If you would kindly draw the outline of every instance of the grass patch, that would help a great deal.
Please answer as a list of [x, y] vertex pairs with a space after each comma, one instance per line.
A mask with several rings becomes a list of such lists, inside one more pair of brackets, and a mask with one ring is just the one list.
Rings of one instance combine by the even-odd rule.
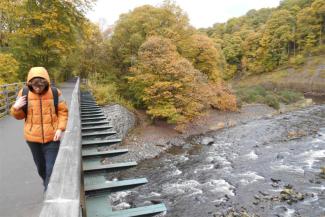
[[288, 90], [282, 90], [284, 91], [279, 91], [278, 93], [279, 99], [280, 101], [286, 104], [289, 104], [294, 103], [304, 98], [303, 94], [301, 93]]
[[97, 84], [93, 81], [89, 81], [88, 84], [95, 98], [98, 105], [104, 105], [116, 103], [121, 105], [132, 111], [134, 110], [132, 103], [123, 98], [118, 92], [117, 86], [114, 82], [103, 84]]
[[289, 73], [287, 69], [283, 70], [281, 70], [273, 73], [271, 74], [270, 75], [271, 80], [274, 81], [278, 81], [288, 76]]
[[325, 69], [322, 69], [320, 72], [320, 77], [324, 79], [325, 79]]
[[280, 91], [278, 92], [267, 90], [263, 87], [258, 85], [259, 86], [242, 87], [235, 90], [237, 98], [238, 98], [240, 102], [245, 103], [260, 103], [265, 104], [276, 109], [279, 109], [281, 103], [289, 104], [294, 103], [302, 99], [303, 99], [303, 95], [300, 93], [292, 91], [286, 90]]
[[311, 77], [315, 74], [315, 68], [307, 68], [306, 70], [310, 78]]

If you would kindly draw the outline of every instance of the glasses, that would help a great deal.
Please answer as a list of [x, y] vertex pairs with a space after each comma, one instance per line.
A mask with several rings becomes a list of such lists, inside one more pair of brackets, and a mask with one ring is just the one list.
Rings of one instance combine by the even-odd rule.
[[35, 89], [41, 89], [45, 88], [46, 85], [44, 84], [32, 84], [32, 87]]
[[45, 82], [43, 81], [34, 81], [33, 83], [32, 81], [30, 85], [35, 89], [42, 89], [46, 87], [47, 83], [45, 80]]

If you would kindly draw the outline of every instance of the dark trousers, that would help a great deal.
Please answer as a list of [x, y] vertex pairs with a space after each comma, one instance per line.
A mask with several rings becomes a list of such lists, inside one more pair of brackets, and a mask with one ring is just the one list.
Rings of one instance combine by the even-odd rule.
[[43, 144], [41, 143], [31, 142], [27, 141], [28, 144], [32, 153], [33, 157], [35, 163], [39, 174], [43, 181], [43, 183], [45, 190], [46, 191], [50, 178], [52, 171], [58, 152], [60, 144], [59, 140], [54, 142], [54, 141]]

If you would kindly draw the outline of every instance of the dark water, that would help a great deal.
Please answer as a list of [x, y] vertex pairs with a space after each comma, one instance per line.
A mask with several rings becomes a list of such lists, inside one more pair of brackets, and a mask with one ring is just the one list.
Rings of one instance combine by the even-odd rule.
[[311, 100], [316, 104], [320, 105], [321, 104], [325, 104], [325, 95], [309, 95], [307, 94], [306, 93], [305, 98], [309, 99], [313, 99]]
[[115, 209], [120, 209], [164, 202], [169, 210], [163, 216], [182, 217], [236, 216], [320, 217], [325, 215], [325, 180], [320, 172], [320, 168], [325, 165], [325, 105], [319, 105], [271, 118], [265, 118], [227, 129], [189, 138], [180, 146], [175, 146], [167, 152], [154, 159], [143, 161], [135, 168], [118, 173], [111, 174], [109, 178], [117, 180], [138, 177], [145, 177], [149, 180], [148, 184], [126, 191], [112, 194], [110, 199]]

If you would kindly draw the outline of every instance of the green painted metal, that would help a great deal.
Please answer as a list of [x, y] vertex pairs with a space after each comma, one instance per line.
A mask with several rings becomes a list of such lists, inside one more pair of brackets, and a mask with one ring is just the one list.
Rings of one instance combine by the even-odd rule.
[[94, 157], [109, 156], [113, 156], [126, 153], [128, 152], [128, 149], [119, 149], [104, 151], [100, 151], [96, 148], [92, 148], [88, 149], [83, 149], [82, 152], [82, 157], [86, 158], [87, 157]]
[[80, 107], [101, 107], [95, 103], [87, 103], [85, 104], [81, 104]]
[[96, 101], [91, 97], [83, 97], [82, 96], [81, 103], [94, 102], [96, 103]]
[[99, 195], [90, 197], [86, 197], [86, 207], [87, 217], [106, 217], [108, 213], [112, 213], [112, 208], [109, 201], [108, 195], [104, 194], [106, 195]]
[[105, 120], [106, 121], [99, 121], [87, 122], [83, 123], [83, 121], [81, 124], [82, 126], [89, 125], [106, 124], [109, 124], [109, 121]]
[[88, 161], [83, 161], [83, 171], [86, 172], [94, 171], [105, 170], [112, 170], [127, 168], [132, 167], [137, 165], [137, 163], [135, 162], [125, 162], [121, 163], [107, 164], [101, 164], [100, 162], [96, 161], [92, 161], [86, 162]]
[[88, 108], [89, 107], [93, 107], [100, 108], [100, 106], [94, 103], [94, 104], [89, 103], [87, 104], [81, 104], [80, 107], [82, 108], [83, 107]]
[[99, 105], [95, 102], [83, 102], [80, 104], [81, 106], [86, 105]]
[[167, 210], [166, 206], [163, 204], [158, 204], [142, 207], [128, 209], [116, 211], [113, 211], [107, 195], [97, 195], [99, 196], [90, 197], [86, 198], [87, 217], [132, 217], [150, 215], [157, 214], [162, 212], [166, 212]]
[[101, 126], [86, 127], [82, 127], [82, 131], [91, 131], [95, 130], [110, 129], [114, 127], [110, 125], [99, 125]]
[[[157, 214], [162, 212], [166, 212], [167, 210], [166, 206], [165, 205], [161, 203], [162, 204], [158, 204], [141, 207], [126, 209], [125, 210], [113, 211], [112, 212], [105, 215], [102, 217], [132, 217], [150, 215]], [[89, 216], [87, 217], [92, 217], [90, 216]]]
[[104, 182], [108, 181], [105, 176], [108, 173], [102, 172], [104, 173], [100, 173], [90, 174], [88, 173], [84, 174], [84, 187], [87, 186], [91, 186], [96, 185], [100, 183], [106, 183]]
[[95, 115], [99, 114], [103, 115], [105, 114], [101, 111], [92, 111], [90, 112], [81, 112], [81, 116], [88, 115]]
[[106, 145], [113, 144], [121, 142], [121, 139], [111, 139], [109, 140], [87, 140], [82, 142], [82, 146], [97, 145]]
[[103, 111], [100, 109], [81, 109], [80, 112], [81, 110], [81, 114], [86, 113], [87, 113], [102, 112], [104, 115]]
[[98, 136], [107, 136], [116, 134], [116, 131], [104, 131], [100, 132], [86, 133], [82, 133], [82, 137]]
[[96, 183], [94, 183], [90, 185], [85, 185], [85, 190], [86, 192], [104, 190], [121, 189], [127, 189], [141, 185], [148, 183], [148, 180], [145, 178], [137, 178], [139, 179], [134, 179], [118, 181], [109, 181], [107, 180]]
[[103, 107], [95, 106], [88, 106], [86, 107], [85, 105], [84, 107], [80, 107], [82, 111], [83, 110], [91, 110], [96, 109], [100, 109]]
[[88, 109], [85, 109], [81, 108], [81, 112], [101, 112], [102, 110], [98, 108], [96, 108], [90, 109], [92, 108]]
[[107, 118], [104, 116], [100, 116], [102, 117], [97, 117], [83, 118], [84, 117], [81, 118], [83, 122], [84, 121], [95, 120], [102, 120]]
[[86, 101], [82, 100], [81, 103], [81, 105], [86, 104], [97, 104], [97, 102], [93, 100], [88, 100]]
[[104, 121], [104, 120], [108, 121], [106, 117], [96, 117], [92, 118], [83, 118], [81, 119], [82, 123], [85, 123], [99, 121]]
[[128, 162], [105, 164], [102, 163], [104, 159], [107, 160], [114, 156], [127, 153], [128, 149], [120, 149], [101, 151], [98, 147], [114, 144], [121, 142], [121, 139], [109, 139], [101, 140], [100, 136], [107, 136], [115, 134], [116, 132], [112, 130], [106, 130], [112, 128], [101, 109], [95, 102], [90, 94], [81, 96], [84, 97], [80, 107], [81, 110], [82, 128], [82, 138], [90, 138], [82, 140], [82, 162], [84, 174], [84, 187], [86, 203], [86, 209], [87, 217], [125, 217], [146, 216], [168, 211], [164, 204], [158, 204], [147, 206], [115, 211], [113, 211], [109, 198], [111, 192], [132, 188], [146, 183], [149, 181], [145, 178], [140, 178], [125, 180], [111, 181], [106, 178], [109, 172], [118, 170], [127, 169], [138, 164], [135, 162]]
[[101, 107], [97, 106], [80, 106], [81, 110], [90, 109], [101, 109]]
[[89, 115], [81, 115], [81, 118], [85, 118], [98, 117], [105, 117], [106, 119], [106, 116], [102, 114], [91, 114]]

